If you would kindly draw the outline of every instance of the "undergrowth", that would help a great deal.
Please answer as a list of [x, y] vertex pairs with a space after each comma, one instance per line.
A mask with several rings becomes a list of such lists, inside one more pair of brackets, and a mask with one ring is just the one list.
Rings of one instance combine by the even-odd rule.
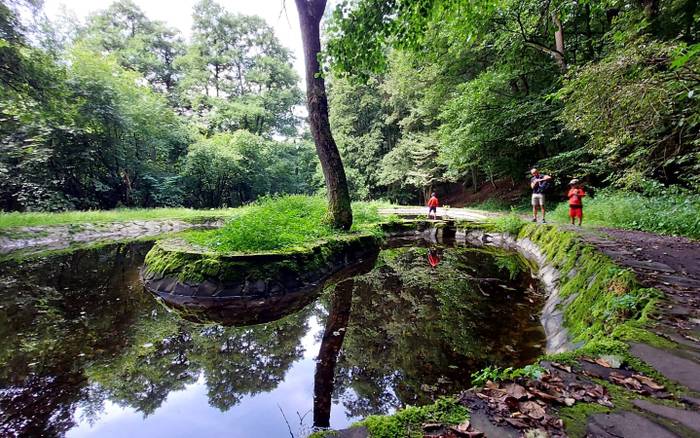
[[515, 210], [512, 210], [510, 214], [493, 219], [490, 221], [493, 223], [495, 231], [502, 233], [508, 233], [517, 236], [521, 230], [527, 223], [517, 214]]
[[515, 211], [519, 213], [525, 213], [531, 211], [530, 198], [526, 197], [512, 202], [497, 198], [489, 198], [479, 203], [467, 205], [466, 208], [497, 212], [508, 212]]
[[514, 380], [518, 378], [538, 379], [545, 370], [537, 364], [532, 364], [521, 368], [516, 368], [510, 367], [503, 369], [494, 366], [490, 366], [471, 374], [472, 384], [476, 386], [482, 386], [489, 380], [493, 382], [508, 380]]
[[367, 428], [369, 435], [373, 438], [418, 437], [423, 437], [422, 423], [433, 423], [449, 425], [459, 424], [468, 418], [468, 410], [453, 398], [439, 398], [434, 404], [419, 407], [408, 406], [394, 414], [389, 416], [370, 416], [353, 426], [363, 426]]
[[[645, 196], [637, 193], [619, 192], [603, 192], [592, 198], [584, 198], [584, 224], [653, 232], [666, 235], [680, 235], [700, 239], [700, 196], [687, 193], [680, 194], [670, 191], [662, 191], [653, 196]], [[565, 202], [558, 205], [553, 214], [556, 220], [562, 222], [568, 222], [568, 206]]]

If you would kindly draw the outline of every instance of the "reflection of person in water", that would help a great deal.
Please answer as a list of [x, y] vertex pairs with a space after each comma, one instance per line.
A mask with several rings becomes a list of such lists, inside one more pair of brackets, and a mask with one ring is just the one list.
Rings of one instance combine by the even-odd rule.
[[440, 263], [440, 259], [436, 249], [430, 248], [428, 254], [428, 260], [429, 264], [433, 267], [435, 267]]

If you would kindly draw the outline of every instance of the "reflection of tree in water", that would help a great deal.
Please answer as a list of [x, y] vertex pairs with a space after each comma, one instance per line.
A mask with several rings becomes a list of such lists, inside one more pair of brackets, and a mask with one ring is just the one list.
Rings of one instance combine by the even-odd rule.
[[273, 323], [249, 327], [233, 327], [227, 328], [215, 325], [203, 326], [176, 319], [161, 310], [156, 317], [140, 321], [129, 347], [117, 360], [107, 360], [87, 370], [92, 380], [98, 382], [111, 400], [149, 414], [157, 409], [171, 391], [183, 389], [186, 384], [194, 383], [200, 374], [204, 376], [210, 403], [221, 410], [226, 410], [237, 404], [243, 396], [271, 390], [278, 385], [293, 362], [304, 354], [299, 341], [307, 329], [307, 314], [303, 311]]
[[272, 390], [281, 382], [292, 363], [301, 358], [304, 351], [300, 341], [307, 330], [308, 311], [301, 311], [275, 322], [252, 327], [226, 328], [217, 327], [214, 334], [200, 334], [200, 340], [193, 354], [193, 361], [198, 363], [202, 370], [206, 379], [210, 403], [222, 410], [227, 410], [239, 402], [244, 395], [251, 395]]
[[22, 262], [9, 262], [2, 266], [0, 322], [0, 361], [5, 364], [0, 370], [0, 436], [58, 436], [73, 426], [73, 413], [78, 406], [85, 406], [89, 412], [99, 396], [89, 389], [82, 369], [96, 357], [118, 354], [124, 343], [118, 334], [123, 332], [135, 321], [134, 306], [143, 296], [132, 297], [130, 290], [139, 285], [137, 269], [150, 245], [143, 243], [129, 246], [115, 245], [99, 251], [77, 251], [68, 255]]
[[[440, 264], [433, 268], [425, 263], [425, 248], [400, 248], [383, 251], [375, 269], [369, 273], [356, 279], [351, 317], [336, 375], [336, 397], [341, 398], [350, 415], [359, 416], [388, 411], [392, 407], [403, 404], [424, 404], [440, 393], [457, 391], [460, 386], [468, 386], [470, 373], [488, 364], [509, 365], [523, 363], [541, 351], [529, 346], [533, 338], [540, 342], [541, 334], [530, 320], [532, 305], [523, 300], [523, 287], [528, 275], [514, 256], [497, 253], [492, 255], [471, 249], [455, 248], [442, 250]], [[343, 387], [351, 387], [356, 395], [342, 391]]]
[[74, 425], [74, 413], [78, 407], [92, 421], [97, 418], [106, 399], [148, 414], [154, 412], [172, 391], [179, 390], [204, 375], [211, 404], [223, 410], [235, 405], [243, 396], [273, 389], [282, 379], [292, 363], [303, 355], [300, 341], [307, 328], [308, 311], [303, 311], [274, 323], [252, 327], [234, 328], [195, 325], [169, 314], [143, 292], [137, 271], [150, 244], [112, 245], [99, 250], [76, 252], [43, 260], [2, 266], [0, 292], [3, 302], [0, 311], [0, 361], [6, 365], [0, 369], [0, 436], [54, 436], [63, 434]]

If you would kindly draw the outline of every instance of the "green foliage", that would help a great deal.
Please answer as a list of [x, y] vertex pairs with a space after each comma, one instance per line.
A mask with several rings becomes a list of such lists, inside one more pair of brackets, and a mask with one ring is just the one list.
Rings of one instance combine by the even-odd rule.
[[490, 366], [471, 374], [472, 384], [476, 386], [482, 386], [488, 381], [497, 382], [495, 381], [510, 380], [515, 380], [519, 378], [535, 379], [539, 379], [545, 370], [540, 366], [536, 364], [532, 364], [521, 368], [516, 368], [510, 367], [503, 369], [498, 367]]
[[507, 233], [517, 237], [520, 231], [526, 223], [513, 209], [510, 214], [493, 219], [492, 222], [496, 231], [503, 233]]
[[367, 427], [370, 438], [422, 437], [422, 423], [436, 423], [448, 425], [458, 424], [469, 418], [467, 409], [452, 398], [440, 398], [433, 404], [420, 407], [409, 406], [390, 416], [370, 416], [355, 425]]
[[247, 203], [265, 194], [309, 192], [307, 182], [311, 177], [311, 170], [308, 163], [313, 153], [308, 143], [292, 144], [272, 141], [243, 130], [232, 133], [218, 133], [209, 138], [203, 138], [191, 145], [183, 165], [182, 174], [189, 203], [196, 206], [235, 206]]
[[[305, 247], [318, 242], [345, 234], [334, 229], [326, 222], [327, 204], [324, 198], [294, 195], [262, 199], [247, 207], [238, 215], [221, 229], [210, 231], [192, 232], [185, 235], [188, 241], [214, 250], [221, 253], [267, 251]], [[353, 209], [356, 215], [351, 232], [379, 232], [374, 226], [381, 220], [376, 205], [362, 205], [354, 204]]]
[[700, 59], [691, 56], [678, 68], [670, 68], [674, 54], [682, 50], [678, 44], [658, 42], [646, 37], [624, 41], [598, 62], [581, 67], [557, 94], [566, 103], [561, 117], [569, 129], [580, 132], [588, 138], [586, 145], [597, 158], [600, 173], [608, 173], [607, 182], [619, 187], [641, 190], [645, 179], [681, 183], [700, 190], [699, 169], [700, 138], [697, 133], [700, 122], [700, 105], [697, 96], [700, 92], [700, 85], [694, 73], [700, 66]]
[[[0, 37], [0, 80], [7, 86], [0, 89], [0, 142], [4, 145], [0, 160], [0, 209], [29, 211], [191, 205], [202, 207], [237, 205], [268, 193], [307, 193], [312, 190], [311, 181], [315, 162], [307, 141], [271, 141], [272, 134], [297, 137], [297, 119], [291, 109], [302, 101], [297, 76], [292, 69], [290, 52], [284, 48], [261, 18], [230, 14], [212, 1], [201, 1], [195, 8], [195, 26], [191, 44], [161, 22], [150, 20], [131, 0], [122, 0], [90, 16], [84, 28], [58, 29], [46, 22], [46, 29], [31, 27], [31, 32], [21, 25], [20, 3], [1, 4], [0, 28], [5, 29]], [[208, 157], [217, 165], [199, 179], [191, 170]], [[225, 154], [213, 145], [233, 142], [236, 153]], [[246, 137], [236, 131], [242, 129], [264, 138]], [[232, 133], [233, 140], [216, 137], [223, 132]], [[195, 154], [184, 157], [192, 140]], [[207, 156], [201, 143], [216, 151]], [[212, 183], [212, 178], [224, 175], [223, 181]], [[241, 160], [251, 159], [247, 166]]]
[[[359, 0], [339, 2], [328, 26], [329, 38], [327, 57], [332, 74], [354, 84], [355, 89], [371, 88], [387, 93], [384, 109], [363, 112], [365, 125], [392, 134], [375, 136], [365, 144], [376, 147], [382, 138], [387, 146], [380, 183], [390, 190], [410, 191], [413, 187], [397, 185], [417, 175], [430, 180], [424, 188], [453, 180], [476, 186], [482, 180], [508, 176], [519, 179], [528, 168], [536, 165], [561, 178], [586, 177], [597, 183], [638, 190], [650, 180], [698, 189], [698, 83], [697, 79], [698, 47], [697, 2], [671, 1], [656, 10], [638, 2], [622, 8], [614, 2], [581, 2], [495, 1], [473, 2], [436, 0], [402, 1]], [[410, 159], [410, 152], [419, 148], [437, 150], [437, 162], [441, 167], [435, 174]], [[562, 26], [564, 47], [558, 47], [552, 30]], [[343, 107], [345, 119], [355, 120], [359, 111]], [[405, 140], [413, 144], [397, 151]], [[376, 98], [371, 91], [360, 96]]]
[[[656, 190], [648, 195], [616, 191], [606, 191], [584, 201], [584, 224], [647, 231], [661, 234], [689, 236], [696, 239], [700, 239], [700, 196], [692, 193], [669, 190]], [[552, 215], [561, 221], [568, 221], [568, 205], [560, 204]]]

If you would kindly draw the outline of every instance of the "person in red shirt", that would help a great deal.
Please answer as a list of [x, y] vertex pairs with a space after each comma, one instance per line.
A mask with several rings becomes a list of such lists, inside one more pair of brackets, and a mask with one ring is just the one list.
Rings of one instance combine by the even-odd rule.
[[436, 193], [432, 192], [431, 197], [428, 201], [427, 205], [429, 209], [428, 216], [429, 220], [430, 219], [432, 213], [433, 219], [437, 219], [436, 212], [437, 208], [439, 204], [438, 198], [436, 197]]
[[571, 225], [575, 224], [575, 219], [578, 218], [578, 226], [581, 226], [582, 222], [583, 214], [583, 208], [582, 199], [585, 195], [585, 191], [584, 191], [580, 182], [578, 179], [572, 179], [569, 184], [571, 188], [568, 193], [569, 203], [569, 214], [571, 221]]

